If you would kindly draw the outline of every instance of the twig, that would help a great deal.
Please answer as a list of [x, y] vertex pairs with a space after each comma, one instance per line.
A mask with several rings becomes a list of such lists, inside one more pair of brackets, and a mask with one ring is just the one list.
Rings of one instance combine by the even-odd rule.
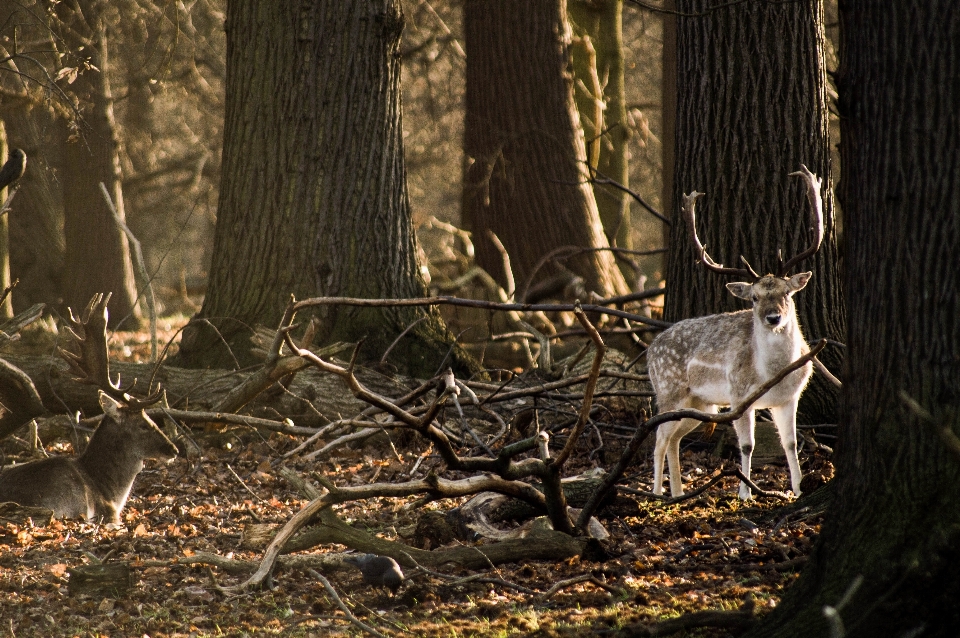
[[349, 621], [360, 629], [379, 638], [387, 638], [386, 636], [375, 629], [356, 618], [347, 606], [341, 599], [332, 585], [322, 574], [313, 569], [307, 569], [308, 573], [315, 578], [320, 581], [327, 592], [344, 613]]
[[899, 390], [899, 398], [905, 403], [909, 410], [930, 426], [937, 434], [948, 450], [960, 460], [960, 439], [948, 425], [940, 425], [933, 415], [908, 394], [903, 390]]
[[740, 469], [736, 468], [734, 471], [736, 476], [756, 493], [760, 496], [776, 498], [783, 500], [788, 501], [791, 499], [784, 494], [774, 491], [765, 491], [758, 487], [753, 481], [746, 477]]
[[380, 360], [381, 366], [385, 365], [388, 357], [393, 348], [414, 328], [420, 323], [427, 319], [427, 315], [417, 319], [405, 328], [385, 350]]
[[712, 477], [709, 482], [697, 489], [677, 497], [669, 497], [635, 489], [622, 487], [618, 488], [625, 493], [644, 497], [662, 501], [662, 505], [671, 505], [697, 497], [726, 478], [737, 476], [737, 471], [731, 470], [726, 470]]
[[590, 582], [595, 585], [612, 593], [619, 594], [620, 590], [605, 583], [591, 574], [586, 574], [560, 581], [556, 583], [549, 589], [541, 595], [541, 600], [547, 600], [559, 591], [570, 586], [584, 582]]
[[563, 449], [552, 461], [553, 467], [562, 467], [566, 460], [571, 455], [576, 443], [586, 426], [592, 406], [593, 396], [599, 376], [601, 366], [606, 349], [602, 340], [594, 327], [578, 304], [577, 304], [574, 311], [578, 320], [591, 337], [596, 348], [594, 360], [585, 386], [583, 402], [579, 413], [578, 420]]
[[254, 492], [243, 480], [233, 469], [230, 464], [226, 464], [226, 467], [237, 480], [243, 488], [255, 498], [262, 503], [267, 502]]
[[134, 266], [140, 282], [140, 289], [145, 296], [149, 316], [151, 340], [151, 361], [156, 362], [158, 349], [157, 332], [157, 322], [156, 303], [151, 280], [146, 267], [140, 242], [132, 232], [121, 217], [113, 202], [108, 190], [104, 183], [100, 182], [99, 187], [116, 224], [127, 237], [134, 254]]
[[826, 366], [815, 356], [812, 361], [819, 371], [833, 384], [837, 387], [842, 387], [842, 383], [836, 376], [832, 374]]
[[499, 238], [491, 229], [487, 229], [488, 237], [500, 254], [504, 271], [506, 286], [505, 292], [508, 300], [513, 298], [516, 292], [515, 281], [509, 254]]

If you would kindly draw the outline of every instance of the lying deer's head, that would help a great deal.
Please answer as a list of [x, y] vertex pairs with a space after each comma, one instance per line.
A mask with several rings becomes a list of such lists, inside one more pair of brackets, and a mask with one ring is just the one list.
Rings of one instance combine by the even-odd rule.
[[155, 459], [169, 461], [177, 456], [178, 451], [175, 445], [141, 407], [136, 406], [132, 407], [122, 405], [101, 390], [99, 399], [106, 419], [99, 427], [118, 428], [116, 433], [122, 440], [122, 446], [126, 456], [141, 459]]
[[795, 313], [792, 299], [793, 294], [804, 288], [812, 275], [812, 272], [803, 272], [788, 278], [769, 275], [760, 278], [752, 284], [744, 282], [736, 282], [726, 284], [727, 289], [735, 296], [752, 302], [754, 313], [759, 323], [775, 332], [780, 332], [789, 322]]

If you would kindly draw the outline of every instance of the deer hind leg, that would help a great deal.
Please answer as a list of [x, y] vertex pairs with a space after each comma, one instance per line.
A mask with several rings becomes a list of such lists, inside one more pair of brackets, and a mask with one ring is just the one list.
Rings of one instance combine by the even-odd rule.
[[[654, 459], [654, 493], [658, 495], [662, 494], [663, 467], [665, 456], [669, 467], [671, 496], [676, 497], [683, 495], [679, 449], [681, 439], [699, 425], [699, 420], [687, 418], [662, 424], [658, 427]], [[690, 401], [690, 405], [682, 406], [673, 409], [679, 409], [687, 407], [709, 412], [716, 412], [716, 407]]]
[[782, 406], [771, 408], [771, 413], [778, 430], [780, 440], [786, 456], [790, 472], [792, 490], [795, 496], [801, 496], [800, 483], [802, 476], [798, 459], [798, 451], [796, 431], [796, 415], [797, 403], [793, 401]]
[[[750, 479], [752, 455], [755, 443], [755, 420], [754, 409], [747, 410], [744, 416], [734, 422], [734, 428], [736, 432], [741, 455], [741, 471], [746, 478]], [[745, 482], [741, 482], [739, 490], [739, 497], [743, 500], [748, 500], [752, 499], [752, 492]]]

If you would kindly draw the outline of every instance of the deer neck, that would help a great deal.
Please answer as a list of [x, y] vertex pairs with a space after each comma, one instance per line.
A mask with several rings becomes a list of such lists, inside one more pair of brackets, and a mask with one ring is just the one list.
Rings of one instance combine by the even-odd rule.
[[77, 459], [78, 463], [92, 480], [104, 499], [121, 509], [129, 496], [135, 477], [143, 469], [143, 460], [126, 445], [119, 424], [104, 422], [98, 427], [86, 449]]
[[763, 324], [763, 320], [754, 313], [753, 318], [753, 336], [756, 368], [766, 372], [772, 369], [778, 371], [801, 356], [805, 344], [797, 321], [795, 307], [791, 304], [779, 329], [773, 330]]

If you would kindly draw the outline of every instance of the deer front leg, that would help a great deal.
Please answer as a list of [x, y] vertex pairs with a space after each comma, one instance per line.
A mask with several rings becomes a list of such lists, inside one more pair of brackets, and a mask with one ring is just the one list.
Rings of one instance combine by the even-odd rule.
[[[750, 479], [752, 454], [754, 448], [755, 442], [754, 434], [755, 430], [755, 421], [754, 410], [751, 408], [739, 419], [734, 422], [734, 426], [738, 439], [738, 443], [741, 454], [741, 471], [746, 478]], [[739, 497], [743, 500], [748, 500], [752, 499], [752, 494], [748, 485], [741, 481], [739, 492]]]
[[675, 421], [662, 424], [658, 429], [654, 463], [655, 476], [654, 481], [654, 494], [662, 494], [663, 459], [666, 455], [670, 478], [671, 497], [683, 496], [679, 448], [682, 438], [698, 426], [700, 422], [694, 419], [683, 419], [679, 421]]
[[797, 401], [792, 401], [786, 405], [770, 408], [773, 419], [777, 427], [781, 443], [785, 453], [790, 472], [792, 490], [795, 496], [801, 496], [800, 485], [802, 475], [799, 464], [796, 430], [796, 419]]

